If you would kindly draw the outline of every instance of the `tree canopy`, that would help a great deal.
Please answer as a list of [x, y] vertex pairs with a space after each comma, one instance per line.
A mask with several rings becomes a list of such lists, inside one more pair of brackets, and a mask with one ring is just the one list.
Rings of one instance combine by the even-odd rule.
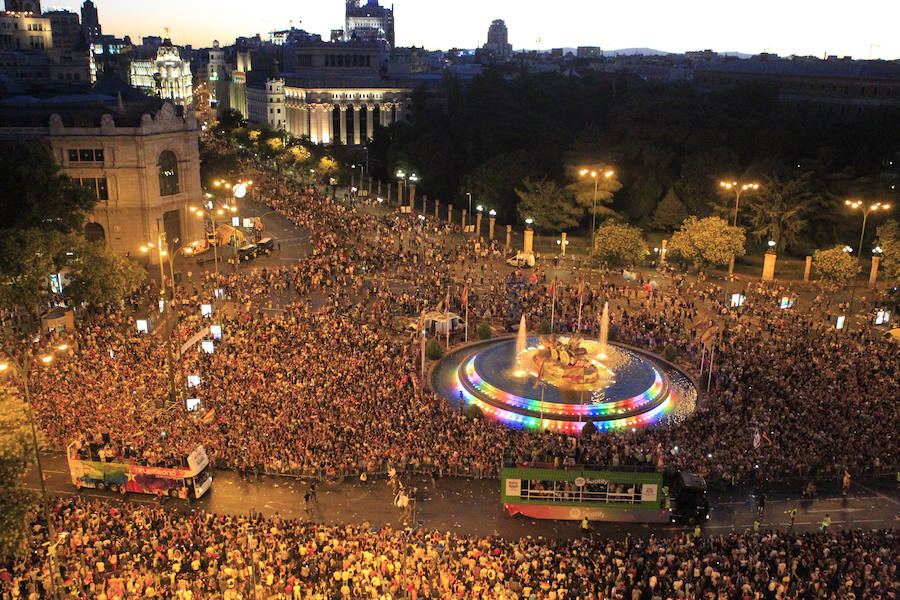
[[521, 199], [518, 209], [522, 221], [530, 218], [534, 220], [534, 228], [539, 231], [558, 232], [577, 226], [583, 211], [555, 182], [547, 179], [535, 180], [526, 177], [522, 182], [522, 188], [515, 190]]
[[728, 224], [725, 220], [714, 216], [701, 219], [692, 216], [685, 220], [680, 229], [673, 234], [668, 245], [668, 249], [671, 254], [696, 263], [700, 266], [719, 265], [726, 265], [733, 256], [738, 257], [745, 253], [745, 235], [742, 229]]

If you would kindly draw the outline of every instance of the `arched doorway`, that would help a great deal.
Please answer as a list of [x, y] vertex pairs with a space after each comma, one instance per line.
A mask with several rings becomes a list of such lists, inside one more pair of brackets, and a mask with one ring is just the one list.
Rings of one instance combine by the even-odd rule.
[[105, 230], [101, 224], [94, 222], [89, 222], [84, 227], [84, 234], [87, 241], [94, 243], [105, 243]]

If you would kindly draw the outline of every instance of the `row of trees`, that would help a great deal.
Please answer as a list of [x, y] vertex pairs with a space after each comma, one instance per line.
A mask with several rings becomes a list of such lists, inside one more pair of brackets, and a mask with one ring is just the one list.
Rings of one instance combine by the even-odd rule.
[[[667, 246], [667, 258], [685, 264], [693, 264], [701, 269], [728, 264], [732, 256], [739, 257], [746, 253], [746, 237], [744, 229], [730, 225], [726, 220], [716, 216], [702, 218], [692, 217], [685, 218], [680, 226], [672, 235]], [[642, 229], [610, 219], [596, 229], [594, 248], [595, 256], [609, 264], [618, 266], [634, 264], [648, 257], [649, 253]], [[826, 283], [838, 285], [846, 284], [859, 272], [860, 262], [857, 256], [850, 252], [841, 244], [830, 248], [813, 252], [813, 265], [820, 278]], [[893, 284], [900, 284], [900, 225], [895, 221], [889, 221], [877, 230], [876, 247], [881, 250], [882, 262], [882, 279]]]
[[424, 194], [462, 205], [467, 191], [480, 203], [497, 211], [500, 222], [519, 222], [524, 215], [534, 217], [536, 227], [549, 231], [589, 227], [593, 188], [579, 173], [583, 167], [613, 168], [616, 178], [601, 189], [602, 214], [614, 213], [625, 223], [672, 233], [689, 216], [725, 216], [734, 198], [720, 194], [719, 180], [724, 177], [757, 180], [761, 187], [742, 207], [741, 222], [747, 229], [747, 243], [762, 245], [774, 239], [777, 251], [802, 255], [852, 237], [853, 226], [840, 206], [846, 197], [884, 197], [892, 192], [878, 179], [882, 170], [900, 149], [900, 119], [895, 111], [868, 111], [850, 120], [803, 109], [788, 111], [777, 101], [778, 90], [757, 85], [719, 94], [702, 94], [687, 86], [649, 84], [618, 75], [582, 72], [581, 77], [524, 73], [510, 79], [490, 70], [467, 85], [445, 79], [446, 101], [432, 102], [424, 92], [414, 95], [413, 121], [378, 129], [369, 150], [374, 175], [389, 181], [398, 166], [417, 171]]

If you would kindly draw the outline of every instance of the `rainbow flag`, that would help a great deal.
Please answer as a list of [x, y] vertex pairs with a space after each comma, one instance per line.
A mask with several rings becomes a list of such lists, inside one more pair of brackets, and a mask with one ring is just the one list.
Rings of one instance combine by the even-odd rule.
[[206, 424], [210, 424], [214, 422], [215, 418], [215, 408], [212, 408], [206, 413], [202, 419], [202, 422]]

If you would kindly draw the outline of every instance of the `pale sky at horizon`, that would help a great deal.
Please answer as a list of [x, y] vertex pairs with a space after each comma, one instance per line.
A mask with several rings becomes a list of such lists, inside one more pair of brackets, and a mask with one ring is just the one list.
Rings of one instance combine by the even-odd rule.
[[[473, 48], [484, 43], [491, 20], [505, 19], [513, 49], [548, 49], [554, 47], [599, 46], [607, 50], [642, 47], [673, 52], [711, 48], [716, 51], [755, 54], [765, 51], [786, 55], [850, 55], [858, 59], [873, 58], [900, 59], [900, 36], [895, 32], [900, 19], [900, 0], [861, 0], [853, 4], [842, 0], [761, 0], [739, 3], [727, 0], [651, 0], [610, 3], [587, 0], [557, 0], [543, 4], [551, 9], [542, 11], [537, 0], [394, 0], [397, 44], [423, 46], [430, 49]], [[288, 28], [290, 24], [328, 38], [331, 29], [344, 27], [344, 0], [95, 0], [104, 34], [129, 35], [137, 42], [143, 35], [159, 35], [168, 26], [174, 43], [205, 47], [217, 38], [224, 45], [231, 44], [236, 36], [261, 34], [265, 40], [269, 31]], [[66, 8], [79, 13], [81, 0], [44, 0], [42, 8]], [[382, 5], [391, 5], [390, 0], [381, 0]]]

